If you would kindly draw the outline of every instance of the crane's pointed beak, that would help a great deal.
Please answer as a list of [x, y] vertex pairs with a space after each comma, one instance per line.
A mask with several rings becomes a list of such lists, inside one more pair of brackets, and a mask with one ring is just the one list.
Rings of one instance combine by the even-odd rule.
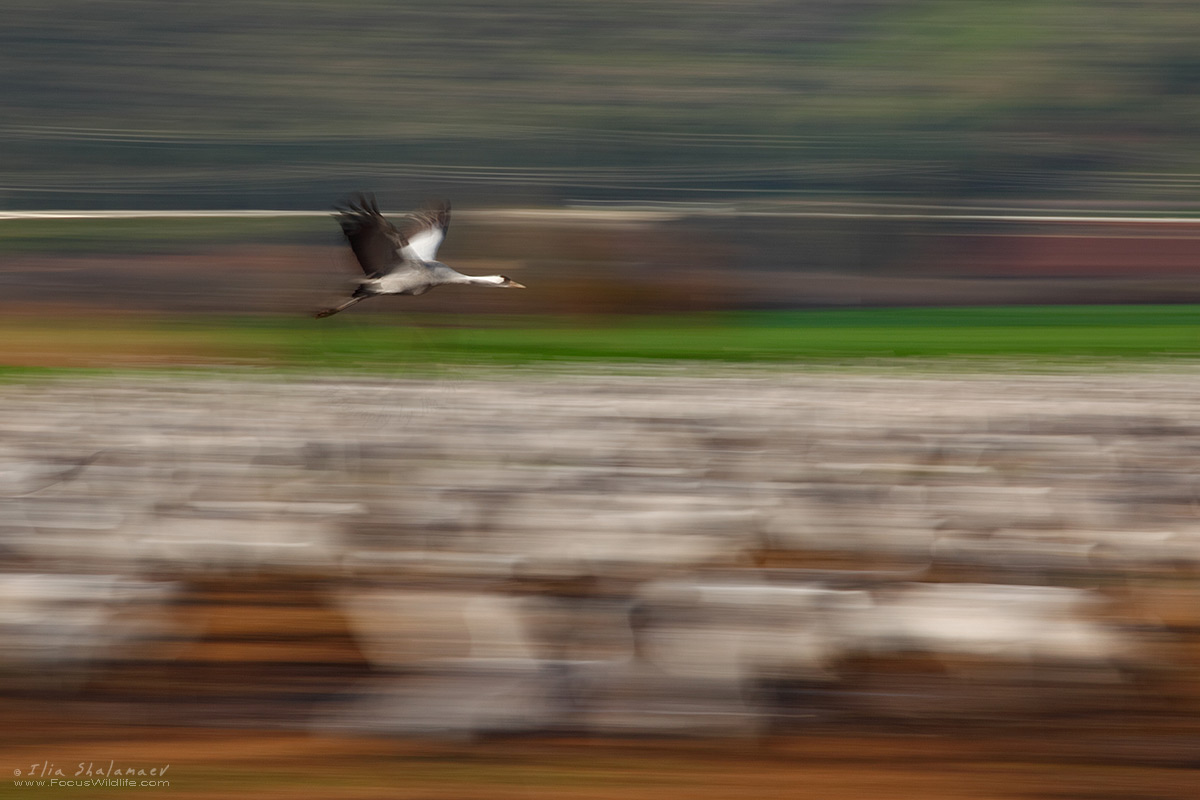
[[506, 276], [501, 276], [504, 282], [498, 285], [504, 288], [519, 288], [523, 289], [528, 287], [518, 282], [514, 281]]

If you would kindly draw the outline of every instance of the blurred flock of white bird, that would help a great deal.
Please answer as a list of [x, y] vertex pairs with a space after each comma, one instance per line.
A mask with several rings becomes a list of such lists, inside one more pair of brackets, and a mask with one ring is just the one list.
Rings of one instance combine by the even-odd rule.
[[[61, 379], [0, 386], [0, 597], [0, 660], [8, 691], [86, 692], [92, 671], [184, 644], [199, 633], [176, 618], [177, 603], [199, 581], [304, 577], [340, 615], [375, 677], [329, 688], [340, 699], [311, 714], [312, 724], [363, 731], [422, 734], [524, 731], [731, 733], [832, 714], [834, 701], [877, 709], [916, 700], [916, 710], [967, 708], [947, 700], [946, 686], [993, 712], [1018, 709], [1004, 686], [1039, 705], [1087, 687], [1106, 696], [1153, 693], [1151, 676], [1182, 674], [1200, 622], [1194, 578], [1200, 567], [1200, 373], [905, 376], [737, 370], [727, 374], [528, 375], [494, 379]], [[932, 684], [879, 674], [878, 665], [916, 657], [936, 665]]]

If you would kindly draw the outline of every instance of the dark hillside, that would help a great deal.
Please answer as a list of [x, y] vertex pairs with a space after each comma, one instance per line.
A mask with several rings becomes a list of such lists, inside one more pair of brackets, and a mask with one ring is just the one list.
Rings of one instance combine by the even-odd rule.
[[502, 4], [463, 0], [433, 6], [404, 2], [184, 2], [47, 0], [8, 4], [0, 31], [0, 205], [11, 207], [324, 207], [331, 196], [358, 187], [417, 196], [450, 192], [465, 201], [494, 204], [613, 198], [721, 199], [748, 196], [1026, 197], [1194, 205], [1200, 156], [1194, 134], [1200, 114], [1200, 16], [1191, 2], [922, 2], [918, 0], [782, 0], [570, 3], [530, 0]]

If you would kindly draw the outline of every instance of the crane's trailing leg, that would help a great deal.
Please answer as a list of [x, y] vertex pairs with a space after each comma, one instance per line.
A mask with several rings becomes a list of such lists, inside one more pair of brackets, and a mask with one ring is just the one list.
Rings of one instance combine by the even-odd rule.
[[371, 295], [365, 294], [353, 296], [344, 302], [334, 307], [321, 310], [315, 313], [315, 318], [321, 318], [328, 317], [341, 311], [365, 299]]

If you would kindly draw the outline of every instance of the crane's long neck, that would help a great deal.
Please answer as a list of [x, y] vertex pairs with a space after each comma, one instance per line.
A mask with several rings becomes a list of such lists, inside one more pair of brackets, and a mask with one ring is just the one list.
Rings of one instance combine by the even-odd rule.
[[473, 285], [499, 286], [506, 284], [506, 279], [502, 275], [475, 276], [461, 275], [461, 278], [454, 282]]

